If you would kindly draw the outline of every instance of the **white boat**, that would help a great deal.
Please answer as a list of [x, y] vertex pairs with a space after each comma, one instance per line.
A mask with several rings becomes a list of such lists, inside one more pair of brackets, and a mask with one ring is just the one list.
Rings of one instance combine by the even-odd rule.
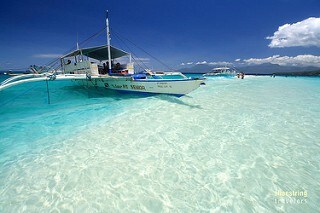
[[[58, 75], [56, 71], [39, 74], [31, 74], [13, 77], [8, 79], [0, 84], [0, 91], [5, 89], [22, 83], [38, 81], [59, 80], [71, 80], [81, 85], [103, 87], [108, 89], [131, 92], [137, 92], [163, 94], [170, 94], [180, 96], [187, 94], [196, 89], [203, 83], [204, 79], [198, 78], [190, 78], [178, 72], [158, 72], [154, 73], [149, 70], [142, 73], [135, 73], [134, 68], [134, 64], [131, 60], [131, 54], [110, 45], [109, 21], [107, 16], [106, 22], [107, 28], [107, 45], [104, 45], [80, 49], [80, 48], [65, 55], [60, 58], [61, 66], [61, 71]], [[128, 63], [123, 63], [124, 59], [130, 60]]]
[[236, 71], [234, 68], [224, 67], [218, 67], [220, 68], [216, 68], [212, 69], [212, 71], [208, 73], [204, 74], [204, 76], [208, 77], [212, 76], [219, 77], [235, 77], [237, 72]]

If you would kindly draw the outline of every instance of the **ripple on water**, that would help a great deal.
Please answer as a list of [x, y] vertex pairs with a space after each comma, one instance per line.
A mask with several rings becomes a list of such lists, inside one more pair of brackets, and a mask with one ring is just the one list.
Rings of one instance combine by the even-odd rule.
[[[5, 137], [1, 141], [2, 150], [0, 160], [0, 211], [58, 211], [130, 211], [134, 210], [147, 212], [188, 211], [218, 211], [239, 212], [294, 211], [299, 212], [316, 210], [318, 204], [317, 197], [320, 193], [317, 181], [320, 177], [319, 155], [320, 147], [317, 141], [319, 137], [319, 84], [305, 79], [273, 79], [260, 77], [241, 80], [235, 79], [219, 79], [209, 80], [206, 87], [202, 87], [185, 97], [178, 99], [165, 96], [119, 99], [114, 108], [98, 100], [99, 104], [86, 106], [80, 104], [80, 114], [69, 109], [59, 109], [59, 113], [51, 112], [49, 118], [35, 114], [36, 119], [26, 135], [18, 127], [31, 125], [32, 114], [22, 120], [11, 121], [11, 127], [2, 124]], [[276, 190], [308, 190], [307, 204], [278, 204], [274, 202]], [[15, 145], [8, 134], [17, 131], [14, 140], [21, 141]], [[61, 115], [70, 120], [65, 122]], [[310, 93], [310, 89], [318, 94]], [[35, 130], [41, 130], [42, 134]]]

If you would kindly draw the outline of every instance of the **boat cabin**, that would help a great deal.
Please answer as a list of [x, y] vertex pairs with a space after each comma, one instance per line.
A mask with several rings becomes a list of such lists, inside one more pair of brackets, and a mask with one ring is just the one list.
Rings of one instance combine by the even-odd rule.
[[[88, 48], [78, 49], [61, 57], [61, 63], [63, 70], [64, 74], [88, 74], [93, 76], [110, 74], [109, 75], [128, 75], [134, 74], [133, 62], [131, 62], [131, 55], [124, 51], [114, 47], [110, 46], [110, 50], [111, 56], [110, 55], [111, 63], [111, 67], [109, 70], [109, 64], [108, 45], [103, 45], [101, 46], [92, 47]], [[125, 63], [124, 57], [129, 57], [129, 63]]]

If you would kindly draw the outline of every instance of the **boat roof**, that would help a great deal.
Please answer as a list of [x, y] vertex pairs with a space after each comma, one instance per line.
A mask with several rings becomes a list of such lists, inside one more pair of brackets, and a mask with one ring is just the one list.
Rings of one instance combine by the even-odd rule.
[[[67, 54], [61, 57], [62, 58], [71, 57], [79, 55], [81, 55], [81, 54], [86, 56], [100, 61], [107, 60], [108, 60], [108, 46], [106, 45], [101, 45], [103, 46], [98, 46], [80, 49], [78, 49]], [[110, 46], [111, 58], [112, 59], [119, 58], [126, 55], [128, 55], [130, 54], [120, 49]]]

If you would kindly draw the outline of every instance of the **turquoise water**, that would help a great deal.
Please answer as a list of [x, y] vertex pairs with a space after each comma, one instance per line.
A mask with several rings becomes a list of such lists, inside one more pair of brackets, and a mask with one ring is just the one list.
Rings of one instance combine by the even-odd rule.
[[[0, 135], [0, 212], [24, 212], [44, 211], [63, 212], [80, 211], [98, 212], [103, 210], [113, 212], [135, 211], [152, 212], [266, 212], [270, 211], [291, 212], [314, 212], [319, 209], [320, 189], [319, 185], [320, 173], [320, 78], [286, 78], [248, 77], [243, 80], [238, 79], [212, 78], [207, 80], [207, 85], [202, 87], [186, 96], [179, 98], [163, 95], [154, 96], [122, 95], [112, 91], [94, 88], [88, 89], [61, 82], [49, 82], [51, 105], [47, 104], [46, 86], [44, 82], [22, 85], [0, 92]], [[278, 191], [283, 192], [304, 191], [307, 196], [279, 195]]]

